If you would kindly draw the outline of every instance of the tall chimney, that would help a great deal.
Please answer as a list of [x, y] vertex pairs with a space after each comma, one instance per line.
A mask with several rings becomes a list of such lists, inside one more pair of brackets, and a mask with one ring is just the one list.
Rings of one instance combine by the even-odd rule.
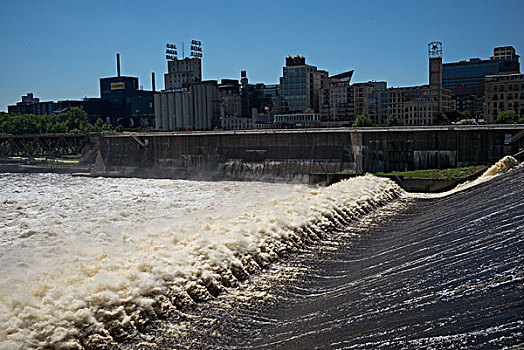
[[152, 72], [152, 91], [155, 92], [155, 72]]
[[117, 62], [117, 76], [119, 77], [121, 76], [120, 71], [120, 57], [119, 53], [116, 54]]

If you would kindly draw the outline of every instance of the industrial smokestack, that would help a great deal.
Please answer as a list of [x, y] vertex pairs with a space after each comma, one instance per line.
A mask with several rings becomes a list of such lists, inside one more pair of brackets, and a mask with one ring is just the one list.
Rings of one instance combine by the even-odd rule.
[[155, 92], [155, 74], [156, 73], [152, 72], [152, 91]]
[[116, 54], [117, 62], [117, 76], [119, 77], [121, 76], [120, 71], [120, 57], [119, 53]]

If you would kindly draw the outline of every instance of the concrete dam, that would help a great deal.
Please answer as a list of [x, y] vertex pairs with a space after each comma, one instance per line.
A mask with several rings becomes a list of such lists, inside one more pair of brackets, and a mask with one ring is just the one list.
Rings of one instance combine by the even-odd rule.
[[102, 135], [91, 139], [84, 156], [91, 165], [91, 176], [102, 176], [195, 179], [244, 179], [261, 180], [294, 179], [298, 181], [312, 173], [357, 172], [383, 172], [457, 167], [484, 164], [493, 164], [505, 155], [514, 155], [524, 148], [524, 125], [494, 125], [488, 126], [458, 126], [320, 129], [294, 130], [271, 130], [153, 133], [126, 135]]

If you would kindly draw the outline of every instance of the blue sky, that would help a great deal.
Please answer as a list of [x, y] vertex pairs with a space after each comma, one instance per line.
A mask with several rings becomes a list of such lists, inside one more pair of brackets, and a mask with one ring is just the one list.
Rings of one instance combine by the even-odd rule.
[[247, 70], [250, 82], [278, 83], [286, 55], [305, 55], [307, 62], [333, 74], [354, 69], [353, 81], [385, 80], [391, 86], [427, 84], [427, 42], [443, 41], [444, 63], [474, 57], [489, 58], [494, 46], [513, 45], [519, 55], [524, 55], [524, 0], [484, 1], [348, 1], [284, 1], [280, 0], [236, 1], [119, 1], [77, 0], [59, 1], [0, 1], [1, 19], [0, 24], [0, 111], [7, 111], [7, 104], [14, 104], [29, 91], [42, 100], [78, 99], [99, 96], [99, 77], [115, 76], [115, 53], [120, 52], [123, 75], [138, 76], [145, 89], [151, 89], [151, 72], [156, 72], [156, 89], [163, 89], [163, 74], [167, 71], [163, 48], [167, 42], [179, 43], [197, 39], [203, 42], [203, 79], [240, 78], [240, 70]]

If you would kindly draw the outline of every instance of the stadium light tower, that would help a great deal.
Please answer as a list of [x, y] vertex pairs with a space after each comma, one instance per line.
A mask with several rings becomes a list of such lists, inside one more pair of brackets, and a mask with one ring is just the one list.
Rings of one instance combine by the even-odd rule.
[[175, 44], [167, 43], [165, 52], [166, 54], [166, 60], [171, 61], [173, 61], [177, 59], [177, 48]]
[[201, 59], [202, 57], [202, 46], [201, 41], [197, 40], [191, 40], [191, 56], [197, 58]]

